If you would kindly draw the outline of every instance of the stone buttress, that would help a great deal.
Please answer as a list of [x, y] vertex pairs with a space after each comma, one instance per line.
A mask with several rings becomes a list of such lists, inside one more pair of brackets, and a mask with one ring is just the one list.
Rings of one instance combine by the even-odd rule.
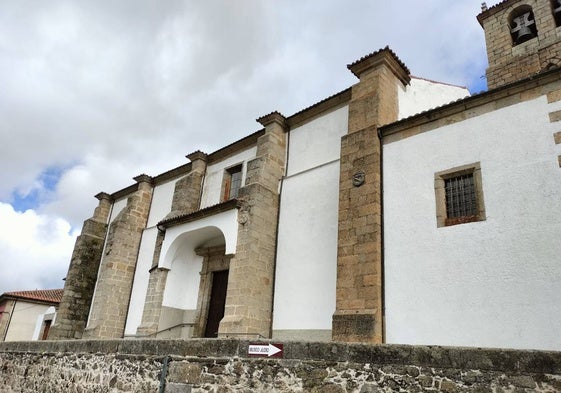
[[98, 276], [96, 289], [90, 313], [88, 325], [84, 333], [84, 338], [106, 339], [123, 337], [128, 308], [142, 234], [145, 229], [150, 209], [153, 189], [152, 178], [146, 175], [141, 175], [134, 178], [137, 183], [137, 190], [131, 194], [128, 198], [126, 207], [118, 214], [109, 227]]
[[336, 300], [336, 310], [333, 316], [332, 337], [334, 341], [363, 342], [383, 343], [383, 279], [382, 234], [381, 173], [381, 146], [377, 131], [378, 127], [398, 119], [398, 84], [408, 84], [410, 79], [408, 70], [388, 47], [387, 47], [347, 66], [361, 80], [352, 87], [352, 97], [349, 106], [348, 134], [342, 138], [340, 166]]
[[265, 134], [258, 139], [256, 158], [248, 162], [248, 167], [245, 185], [239, 191], [238, 198], [240, 205], [238, 219], [239, 223], [236, 254], [231, 260], [224, 318], [220, 324], [219, 336], [245, 337], [270, 337], [271, 333], [274, 276], [279, 203], [279, 184], [285, 170], [286, 150], [285, 119], [278, 111], [257, 119], [265, 128]]
[[95, 287], [105, 239], [112, 200], [107, 193], [99, 193], [96, 197], [99, 203], [92, 217], [84, 222], [82, 230], [76, 241], [65, 283], [62, 299], [58, 309], [56, 320], [49, 333], [49, 339], [81, 339], [85, 328]]
[[[137, 330], [138, 336], [150, 336], [155, 335], [158, 331], [162, 307], [163, 297], [169, 269], [158, 267], [162, 245], [165, 237], [165, 231], [158, 230], [148, 285], [144, 306], [141, 324]], [[188, 174], [176, 182], [172, 202], [171, 211], [163, 220], [194, 212], [199, 209], [202, 185], [207, 165], [207, 155], [199, 151], [187, 155], [187, 158], [191, 160], [191, 168]]]

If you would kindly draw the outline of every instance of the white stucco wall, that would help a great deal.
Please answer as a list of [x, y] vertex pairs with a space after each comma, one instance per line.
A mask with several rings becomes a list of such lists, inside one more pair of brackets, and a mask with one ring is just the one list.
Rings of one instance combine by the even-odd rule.
[[40, 335], [43, 329], [44, 324], [45, 322], [45, 318], [47, 315], [51, 315], [53, 319], [49, 318], [47, 319], [51, 320], [51, 323], [54, 324], [56, 319], [56, 310], [54, 306], [49, 306], [45, 312], [37, 316], [35, 326], [35, 328], [31, 339], [34, 340], [38, 340], [41, 338]]
[[331, 317], [335, 310], [336, 267], [337, 261], [337, 226], [340, 142], [342, 136], [346, 134], [348, 108], [344, 107], [323, 116], [290, 131], [287, 177], [283, 180], [279, 224], [273, 326], [274, 331], [283, 330], [331, 330]]
[[402, 119], [413, 115], [452, 102], [470, 95], [469, 90], [466, 88], [427, 80], [420, 78], [412, 77], [409, 85], [405, 86], [398, 82], [398, 94], [399, 106], [398, 119]]
[[257, 147], [252, 147], [229, 157], [215, 164], [209, 165], [206, 172], [203, 185], [203, 189], [201, 197], [201, 208], [208, 207], [220, 203], [222, 183], [225, 169], [235, 166], [239, 164], [243, 164], [242, 175], [242, 187], [245, 183], [247, 162], [256, 157]]
[[109, 223], [112, 223], [119, 213], [126, 207], [127, 203], [127, 198], [124, 198], [114, 202], [112, 207], [110, 216]]
[[324, 164], [339, 159], [340, 155], [341, 137], [346, 134], [348, 126], [348, 105], [324, 115], [290, 131], [289, 158], [287, 169], [287, 177], [301, 172]]
[[[423, 344], [546, 349], [561, 350], [561, 305], [559, 298], [561, 287], [561, 220], [559, 212], [559, 200], [561, 193], [561, 172], [557, 160], [560, 150], [554, 143], [552, 134], [559, 129], [549, 121], [548, 112], [561, 109], [561, 103], [548, 105], [544, 97], [384, 145], [384, 227], [386, 326], [387, 343]], [[435, 207], [434, 174], [440, 171], [480, 161], [487, 220], [480, 222], [437, 228]]]
[[141, 322], [142, 315], [147, 291], [150, 273], [149, 272], [152, 262], [157, 235], [157, 227], [152, 227], [144, 230], [141, 241], [130, 299], [125, 328], [125, 335], [134, 335]]
[[175, 191], [175, 184], [180, 178], [160, 184], [154, 187], [147, 226], [148, 227], [156, 226], [158, 222], [165, 218], [167, 214], [171, 211], [174, 189]]
[[38, 316], [43, 316], [48, 310], [50, 306], [41, 304], [32, 303], [21, 300], [17, 300], [14, 309], [12, 310], [12, 314], [5, 340], [6, 341], [28, 341], [33, 339], [33, 338]]

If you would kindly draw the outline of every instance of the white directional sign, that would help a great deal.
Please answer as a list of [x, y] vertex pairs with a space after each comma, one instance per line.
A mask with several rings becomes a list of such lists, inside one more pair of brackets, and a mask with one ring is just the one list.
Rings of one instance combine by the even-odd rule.
[[257, 356], [262, 357], [282, 357], [283, 353], [283, 344], [259, 343], [250, 343], [248, 349], [248, 355], [255, 357]]

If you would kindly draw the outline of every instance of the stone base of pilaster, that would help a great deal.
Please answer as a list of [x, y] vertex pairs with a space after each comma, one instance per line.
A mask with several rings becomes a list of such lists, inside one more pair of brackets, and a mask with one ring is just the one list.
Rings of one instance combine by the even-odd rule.
[[361, 310], [359, 311], [338, 311], [333, 315], [332, 326], [332, 337], [333, 341], [356, 342], [382, 343], [381, 321], [376, 321], [376, 310]]

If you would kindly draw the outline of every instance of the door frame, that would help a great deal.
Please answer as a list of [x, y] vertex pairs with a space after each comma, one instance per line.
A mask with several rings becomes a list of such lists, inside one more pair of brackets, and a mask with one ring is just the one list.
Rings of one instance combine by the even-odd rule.
[[198, 338], [204, 337], [207, 323], [212, 287], [213, 272], [229, 270], [230, 265], [230, 261], [233, 257], [233, 254], [225, 255], [225, 245], [221, 246], [200, 248], [195, 250], [196, 254], [203, 257], [203, 261], [200, 276], [200, 281], [197, 305], [197, 314], [194, 327], [193, 337]]

